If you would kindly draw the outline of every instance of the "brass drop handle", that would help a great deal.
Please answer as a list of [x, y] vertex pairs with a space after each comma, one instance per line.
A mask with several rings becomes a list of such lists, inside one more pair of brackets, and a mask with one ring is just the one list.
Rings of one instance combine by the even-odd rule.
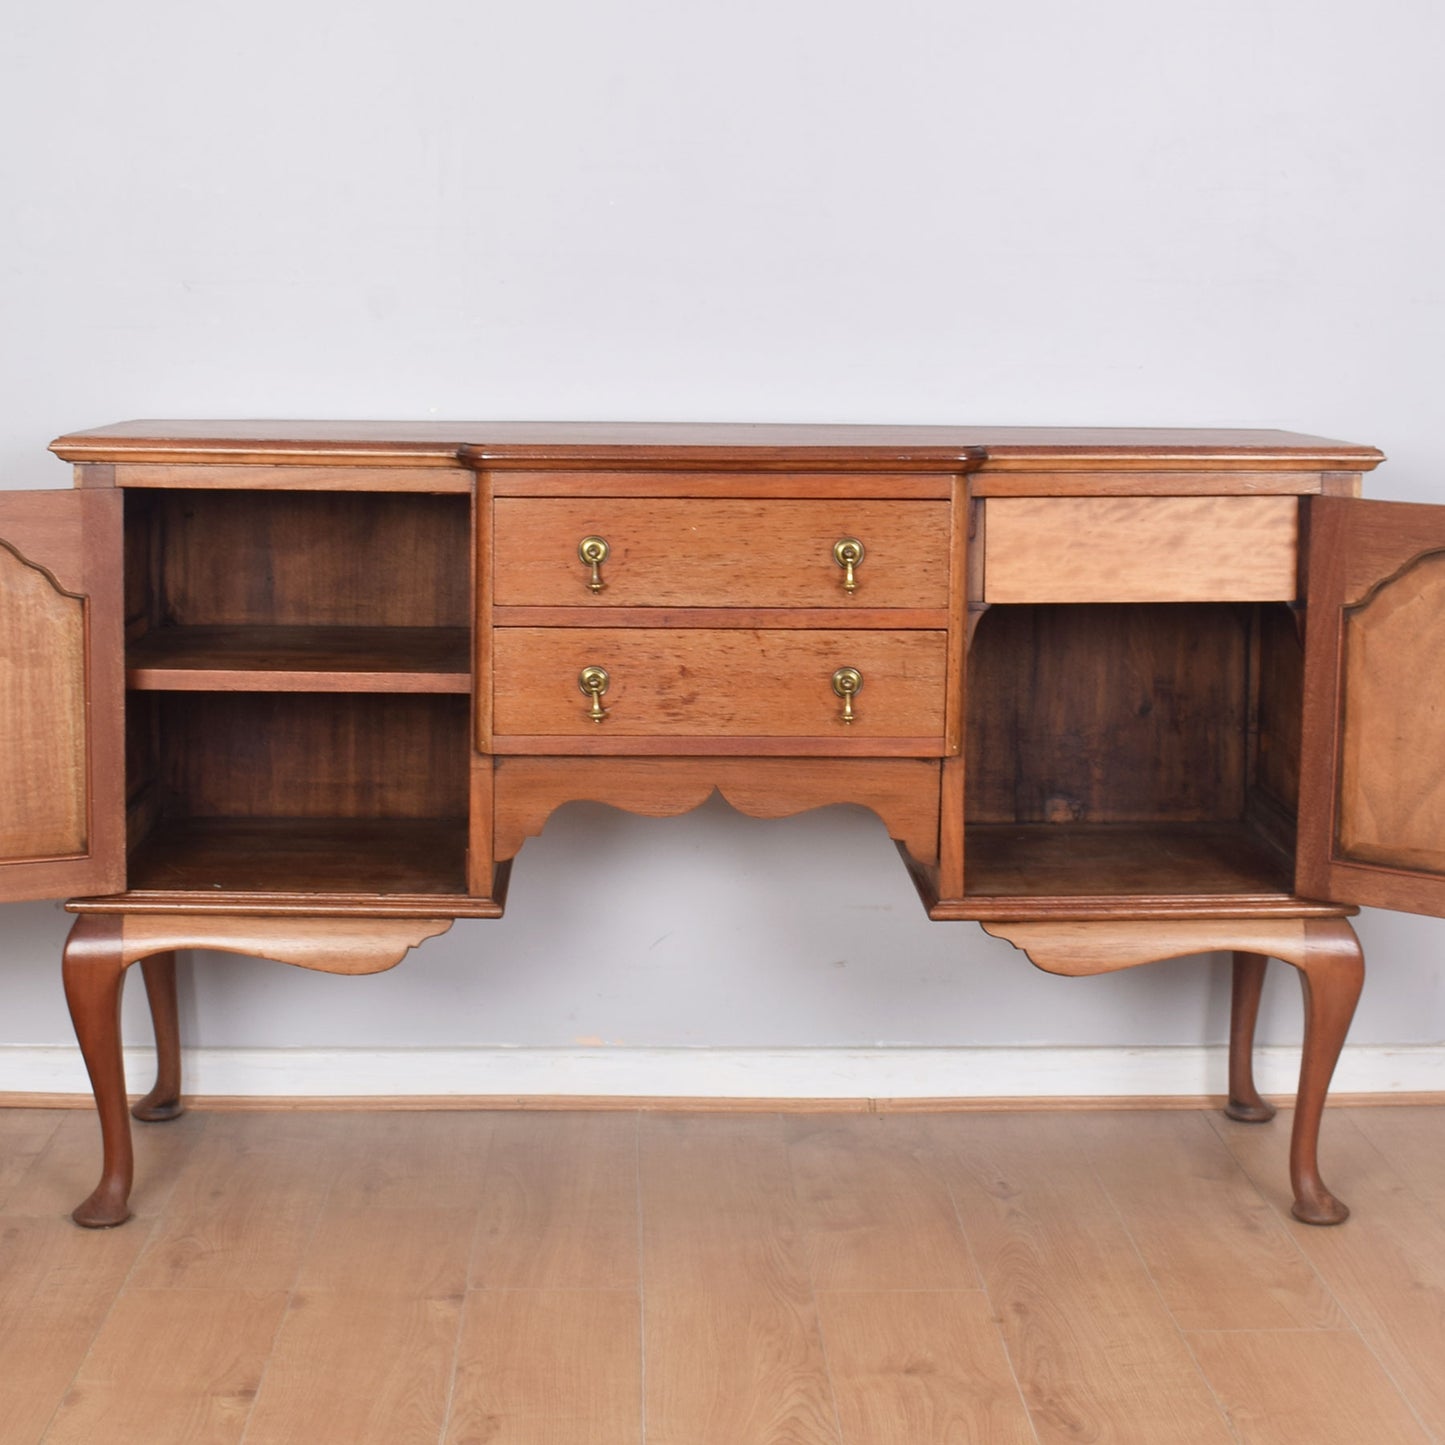
[[834, 691], [843, 701], [843, 706], [838, 720], [846, 725], [852, 723], [858, 718], [853, 706], [853, 698], [863, 687], [863, 676], [858, 669], [851, 667], [843, 667], [835, 671], [832, 677], [832, 686]]
[[852, 594], [857, 590], [858, 584], [856, 569], [864, 557], [865, 549], [860, 540], [846, 536], [835, 543], [832, 552], [835, 561], [845, 572], [843, 587], [846, 593]]
[[578, 547], [578, 555], [581, 561], [592, 569], [588, 587], [594, 593], [600, 593], [606, 585], [602, 577], [601, 568], [611, 552], [606, 540], [598, 536], [590, 535], [581, 540]]
[[610, 686], [610, 676], [605, 668], [598, 666], [587, 666], [582, 669], [578, 678], [579, 690], [591, 700], [587, 715], [595, 723], [602, 723], [608, 715], [608, 710], [602, 706], [601, 699]]

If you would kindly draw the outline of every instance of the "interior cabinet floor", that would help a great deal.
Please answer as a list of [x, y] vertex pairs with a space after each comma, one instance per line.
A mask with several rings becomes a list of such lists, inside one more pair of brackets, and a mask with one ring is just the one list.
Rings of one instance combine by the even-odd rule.
[[742, 1114], [483, 1112], [212, 1112], [142, 1129], [135, 1223], [118, 1231], [78, 1230], [64, 1213], [92, 1164], [95, 1124], [88, 1112], [0, 1110], [0, 1436], [9, 1445], [309, 1442], [564, 1445], [948, 1445], [964, 1441], [1313, 1445], [1445, 1441], [1445, 1106], [1334, 1110], [1327, 1163], [1360, 1208], [1344, 1228], [1317, 1230], [1291, 1221], [1284, 1166], [1289, 1120], [1247, 1127], [1201, 1111], [911, 1114]]

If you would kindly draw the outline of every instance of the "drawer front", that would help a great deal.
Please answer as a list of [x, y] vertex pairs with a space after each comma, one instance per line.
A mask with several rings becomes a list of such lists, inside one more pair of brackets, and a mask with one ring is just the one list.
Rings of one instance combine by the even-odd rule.
[[[948, 601], [949, 503], [940, 501], [754, 500], [498, 497], [494, 502], [493, 599], [496, 606], [659, 607], [773, 607], [944, 608]], [[850, 538], [863, 546], [850, 592], [846, 568], [834, 558], [835, 545]], [[608, 552], [595, 577], [578, 546], [588, 537], [602, 538]]]
[[1292, 600], [1297, 590], [1298, 499], [1292, 496], [1260, 497], [993, 497], [985, 503], [984, 599], [990, 603]]
[[[920, 755], [940, 753], [944, 726], [946, 633], [926, 631], [747, 629], [503, 628], [495, 632], [495, 736], [586, 740], [590, 748], [605, 749], [613, 740], [651, 738], [822, 738], [843, 753], [880, 738], [926, 740]], [[583, 669], [591, 667], [606, 669], [608, 687], [598, 700], [607, 713], [600, 723], [589, 716], [591, 701], [579, 684]], [[863, 681], [853, 700], [854, 721], [844, 723], [845, 700], [833, 689], [834, 673], [852, 667]]]

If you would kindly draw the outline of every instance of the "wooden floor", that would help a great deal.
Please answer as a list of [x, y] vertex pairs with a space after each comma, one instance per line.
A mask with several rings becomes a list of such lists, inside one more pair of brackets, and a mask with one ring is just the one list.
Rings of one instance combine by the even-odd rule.
[[139, 1129], [138, 1218], [115, 1232], [83, 1233], [65, 1215], [93, 1184], [97, 1139], [88, 1113], [0, 1109], [0, 1440], [6, 1445], [281, 1445], [482, 1445], [957, 1445], [961, 1442], [1138, 1442], [1142, 1445], [1380, 1445], [1445, 1439], [1445, 1108], [1336, 1109], [1325, 1119], [1325, 1178], [1356, 1210], [1345, 1227], [1313, 1230], [1287, 1218], [1287, 1117], [1253, 1129], [1202, 1112], [888, 1114], [210, 1113]]

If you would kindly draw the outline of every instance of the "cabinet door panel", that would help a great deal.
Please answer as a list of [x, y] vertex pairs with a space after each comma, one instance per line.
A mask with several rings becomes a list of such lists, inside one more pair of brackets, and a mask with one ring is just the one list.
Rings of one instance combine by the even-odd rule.
[[1445, 507], [1317, 497], [1311, 504], [1305, 722], [1298, 879], [1300, 892], [1327, 899], [1445, 915]]
[[0, 493], [0, 902], [112, 891], [124, 884], [123, 658], [119, 493], [100, 491]]

